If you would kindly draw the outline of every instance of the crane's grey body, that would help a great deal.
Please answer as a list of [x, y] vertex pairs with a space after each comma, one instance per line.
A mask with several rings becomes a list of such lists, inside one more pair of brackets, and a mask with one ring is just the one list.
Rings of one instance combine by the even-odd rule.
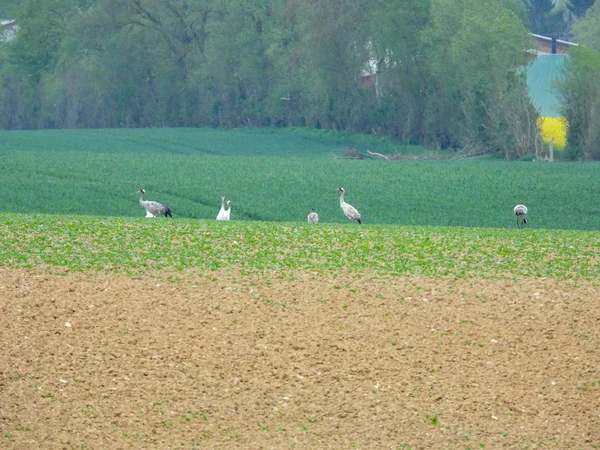
[[216, 218], [216, 220], [228, 220], [225, 208], [225, 197], [223, 196], [220, 198], [222, 199], [221, 204], [221, 208]]
[[527, 223], [526, 215], [528, 211], [528, 209], [525, 205], [519, 204], [514, 207], [514, 214], [517, 218], [517, 224], [518, 228], [526, 225]]
[[142, 207], [146, 210], [146, 218], [152, 218], [158, 214], [162, 214], [166, 217], [172, 217], [171, 212], [169, 208], [157, 202], [144, 200], [143, 198], [146, 193], [146, 189], [142, 189], [138, 191], [139, 197], [139, 202]]
[[307, 218], [307, 219], [309, 223], [317, 223], [319, 222], [319, 218], [317, 213], [313, 210], [315, 209], [311, 209], [311, 214], [310, 212]]
[[345, 215], [349, 220], [356, 220], [361, 225], [361, 216], [357, 209], [352, 206], [344, 201], [345, 189], [341, 187], [336, 190], [340, 190], [340, 207]]

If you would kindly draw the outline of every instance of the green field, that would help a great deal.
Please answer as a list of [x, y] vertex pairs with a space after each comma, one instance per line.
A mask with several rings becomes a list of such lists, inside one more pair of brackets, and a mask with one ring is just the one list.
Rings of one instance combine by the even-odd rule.
[[577, 231], [385, 226], [316, 225], [303, 223], [225, 222], [186, 219], [175, 221], [117, 218], [113, 219], [75, 216], [0, 214], [0, 233], [3, 250], [0, 254], [0, 266], [24, 268], [45, 267], [61, 267], [77, 271], [96, 270], [128, 274], [135, 274], [173, 269], [179, 271], [192, 268], [206, 272], [232, 266], [251, 271], [309, 271], [329, 274], [344, 271], [353, 273], [389, 275], [416, 274], [430, 276], [446, 276], [492, 278], [543, 276], [555, 278], [577, 278], [594, 279], [599, 276], [600, 237], [598, 233]]
[[[339, 208], [337, 187], [342, 186], [347, 190], [346, 200], [361, 212], [364, 224], [385, 224], [513, 228], [517, 225], [511, 209], [519, 202], [530, 208], [530, 228], [600, 230], [600, 165], [596, 163], [535, 163], [492, 161], [420, 161], [345, 160], [338, 158], [348, 146], [389, 153], [399, 149], [374, 138], [352, 136], [323, 131], [254, 129], [230, 130], [194, 129], [119, 129], [115, 130], [61, 130], [0, 132], [0, 212], [8, 212], [140, 217], [145, 214], [137, 202], [136, 191], [142, 187], [148, 189], [148, 198], [169, 205], [175, 218], [214, 219], [220, 207], [220, 196], [225, 195], [232, 200], [232, 220], [251, 220], [287, 222], [304, 221], [311, 208], [315, 208], [323, 223], [347, 223]], [[424, 151], [419, 148], [400, 148], [399, 151]]]
[[[4, 407], [0, 426], [6, 446], [23, 449], [40, 442], [62, 448], [115, 447], [319, 448], [325, 445], [350, 448], [387, 448], [405, 442], [402, 448], [527, 448], [533, 444], [555, 449], [557, 441], [545, 416], [566, 424], [559, 437], [571, 448], [583, 448], [594, 431], [586, 411], [597, 409], [598, 292], [600, 284], [599, 165], [480, 161], [421, 161], [340, 160], [348, 145], [393, 153], [394, 148], [344, 135], [268, 130], [71, 130], [67, 131], [0, 133], [0, 287], [5, 334]], [[135, 193], [141, 187], [172, 208], [174, 218], [145, 219]], [[339, 208], [337, 186], [346, 187], [349, 201], [361, 210], [365, 224], [348, 223]], [[530, 227], [518, 230], [511, 210], [517, 202], [529, 205]], [[222, 193], [233, 200], [232, 221], [215, 221]], [[319, 212], [323, 223], [309, 224], [305, 219], [311, 207]], [[570, 401], [547, 402], [555, 393]]]

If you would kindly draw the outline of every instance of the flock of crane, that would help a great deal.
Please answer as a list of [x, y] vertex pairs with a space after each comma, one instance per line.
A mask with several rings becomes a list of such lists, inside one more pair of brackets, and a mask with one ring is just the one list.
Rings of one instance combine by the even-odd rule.
[[[170, 208], [154, 201], [143, 200], [147, 191], [144, 188], [138, 191], [140, 205], [145, 209], [147, 218], [154, 218], [157, 214], [161, 214], [167, 217], [172, 217]], [[350, 220], [354, 220], [361, 225], [361, 216], [357, 209], [344, 201], [345, 189], [341, 187], [336, 190], [340, 191], [340, 207], [346, 217]], [[231, 216], [231, 200], [225, 201], [225, 197], [221, 196], [221, 208], [216, 216], [216, 220], [230, 221]], [[519, 204], [514, 207], [514, 214], [517, 218], [517, 227], [524, 227], [527, 223], [526, 215], [528, 210], [525, 205]], [[319, 223], [319, 217], [313, 208], [307, 217], [308, 223]]]

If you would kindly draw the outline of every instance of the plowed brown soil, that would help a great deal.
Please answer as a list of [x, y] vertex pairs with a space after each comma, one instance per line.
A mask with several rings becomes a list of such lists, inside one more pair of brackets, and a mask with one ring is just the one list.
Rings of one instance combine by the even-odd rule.
[[310, 274], [257, 276], [228, 271], [207, 275], [160, 274], [136, 279], [100, 274], [49, 275], [37, 272], [0, 269], [1, 344], [0, 353], [0, 449], [118, 449], [169, 448], [434, 449], [600, 449], [600, 288], [591, 283], [536, 279], [513, 281], [339, 276], [328, 280]]

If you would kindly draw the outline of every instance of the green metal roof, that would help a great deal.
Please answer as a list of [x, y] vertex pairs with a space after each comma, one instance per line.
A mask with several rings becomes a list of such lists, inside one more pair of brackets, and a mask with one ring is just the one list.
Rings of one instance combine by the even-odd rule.
[[534, 104], [539, 111], [541, 116], [548, 117], [560, 117], [558, 94], [553, 84], [557, 80], [561, 77], [561, 70], [563, 66], [566, 55], [562, 54], [540, 54], [530, 65], [527, 70], [527, 83], [530, 96]]

